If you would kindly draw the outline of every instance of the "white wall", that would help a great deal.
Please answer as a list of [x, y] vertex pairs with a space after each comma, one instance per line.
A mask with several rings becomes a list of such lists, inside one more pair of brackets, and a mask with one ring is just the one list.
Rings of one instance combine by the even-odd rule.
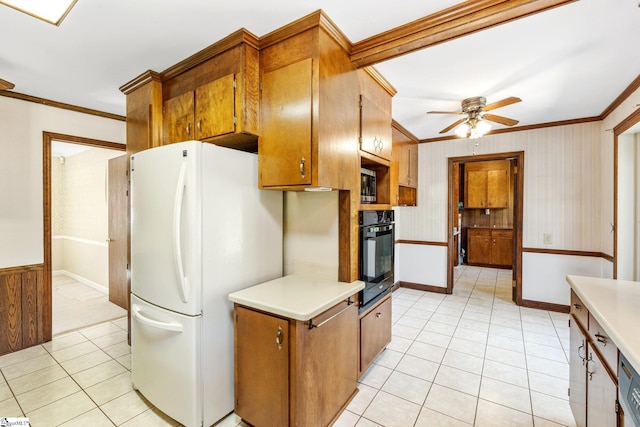
[[[448, 157], [472, 156], [474, 150], [478, 154], [524, 151], [523, 247], [532, 248], [600, 252], [602, 247], [602, 173], [602, 122], [588, 123], [501, 134], [483, 137], [476, 148], [472, 141], [459, 139], [419, 145], [419, 173], [418, 208], [396, 208], [396, 239], [447, 242], [447, 221]], [[539, 278], [532, 269], [523, 267], [523, 297], [558, 304], [569, 304], [569, 292], [564, 283], [541, 288]], [[402, 259], [398, 273], [401, 280], [412, 281], [406, 277], [416, 277], [416, 272], [429, 269], [440, 274], [446, 261], [446, 247], [433, 250], [438, 255], [419, 258], [422, 266]], [[571, 257], [559, 256], [553, 261], [556, 274], [561, 277], [574, 269]], [[593, 263], [593, 271], [602, 272], [600, 258], [590, 257], [587, 263]], [[543, 234], [552, 234], [552, 244], [543, 244]], [[537, 258], [532, 257], [528, 266], [534, 265]], [[440, 286], [440, 283], [421, 282], [426, 284]]]
[[312, 273], [336, 281], [338, 276], [339, 250], [338, 228], [339, 222], [339, 191], [329, 192], [284, 192], [284, 228], [283, 255], [284, 275], [295, 273], [299, 274]]
[[124, 122], [51, 107], [40, 104], [0, 96], [0, 145], [2, 152], [0, 159], [0, 192], [2, 199], [0, 206], [0, 268], [43, 263], [43, 178], [42, 173], [43, 131], [53, 132], [115, 142], [125, 143], [126, 127]]

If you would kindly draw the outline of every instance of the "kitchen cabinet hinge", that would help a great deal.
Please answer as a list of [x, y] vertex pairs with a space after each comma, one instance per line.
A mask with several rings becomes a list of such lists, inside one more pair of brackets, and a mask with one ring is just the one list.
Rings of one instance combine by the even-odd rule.
[[237, 116], [234, 116], [233, 121], [234, 126], [237, 126]]
[[259, 90], [262, 91], [263, 89], [263, 82], [260, 82], [259, 86]]
[[616, 413], [620, 413], [620, 407], [619, 402], [617, 399], [615, 402], [615, 411]]
[[237, 81], [234, 75], [233, 84], [233, 86], [234, 92], [237, 88]]

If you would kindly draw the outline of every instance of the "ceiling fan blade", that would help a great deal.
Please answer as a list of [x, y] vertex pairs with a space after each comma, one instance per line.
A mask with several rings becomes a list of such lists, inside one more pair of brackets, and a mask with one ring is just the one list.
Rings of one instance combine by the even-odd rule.
[[455, 114], [459, 115], [460, 114], [464, 114], [463, 112], [459, 111], [430, 111], [426, 113], [429, 114]]
[[445, 128], [438, 133], [442, 134], [446, 133], [448, 132], [467, 120], [467, 118], [463, 118], [453, 123], [449, 126]]
[[481, 119], [488, 120], [494, 122], [495, 122], [508, 126], [513, 126], [519, 123], [519, 121], [505, 117], [492, 114], [484, 114]]
[[519, 102], [521, 102], [521, 99], [516, 97], [509, 97], [493, 103], [486, 105], [483, 109], [484, 111], [488, 111]]
[[14, 84], [5, 80], [1, 79], [0, 80], [0, 90], [10, 90], [14, 88], [15, 86]]

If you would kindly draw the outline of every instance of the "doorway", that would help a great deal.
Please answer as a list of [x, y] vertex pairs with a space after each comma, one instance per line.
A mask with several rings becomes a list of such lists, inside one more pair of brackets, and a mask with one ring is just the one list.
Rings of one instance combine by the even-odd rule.
[[[452, 293], [454, 284], [454, 269], [459, 261], [463, 261], [459, 255], [459, 247], [465, 246], [460, 242], [468, 238], [465, 232], [466, 228], [460, 219], [461, 208], [464, 208], [464, 203], [459, 205], [461, 192], [460, 188], [464, 186], [464, 178], [460, 178], [460, 168], [467, 163], [505, 161], [510, 161], [510, 178], [513, 183], [511, 187], [512, 194], [509, 209], [501, 209], [503, 218], [486, 224], [492, 227], [499, 221], [512, 227], [512, 234], [510, 238], [511, 250], [512, 284], [512, 300], [518, 305], [522, 305], [522, 226], [524, 175], [523, 171], [524, 163], [524, 152], [514, 152], [467, 156], [448, 159], [448, 251], [447, 274], [447, 293]], [[496, 237], [496, 244], [501, 240]], [[511, 216], [504, 219], [504, 215]]]
[[640, 190], [640, 108], [614, 128], [614, 224], [611, 225], [614, 238], [614, 254], [613, 279], [640, 281], [640, 199], [638, 195]]
[[[43, 180], [44, 254], [45, 288], [50, 290], [45, 297], [45, 309], [49, 314], [50, 333], [58, 333], [99, 322], [102, 317], [122, 317], [127, 311], [109, 302], [106, 295], [109, 291], [109, 278], [108, 265], [112, 262], [107, 254], [109, 244], [103, 236], [108, 209], [106, 159], [124, 155], [125, 145], [121, 144], [67, 135], [43, 132]], [[76, 149], [62, 155], [55, 149], [59, 146], [65, 149]], [[56, 277], [54, 286], [53, 271], [62, 274]], [[55, 181], [64, 177], [64, 184]], [[56, 303], [56, 315], [54, 316], [54, 299]], [[70, 311], [75, 317], [67, 316]], [[59, 254], [54, 258], [53, 253]]]

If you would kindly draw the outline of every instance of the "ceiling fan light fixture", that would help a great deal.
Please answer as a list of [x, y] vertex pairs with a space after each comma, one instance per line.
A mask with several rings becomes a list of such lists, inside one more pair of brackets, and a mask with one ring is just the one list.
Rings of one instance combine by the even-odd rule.
[[455, 128], [454, 133], [458, 136], [462, 138], [468, 137], [471, 127], [468, 122], [463, 122]]
[[475, 132], [476, 138], [482, 137], [483, 136], [491, 130], [491, 125], [486, 121], [482, 120], [478, 120], [473, 128], [472, 127], [471, 133]]

